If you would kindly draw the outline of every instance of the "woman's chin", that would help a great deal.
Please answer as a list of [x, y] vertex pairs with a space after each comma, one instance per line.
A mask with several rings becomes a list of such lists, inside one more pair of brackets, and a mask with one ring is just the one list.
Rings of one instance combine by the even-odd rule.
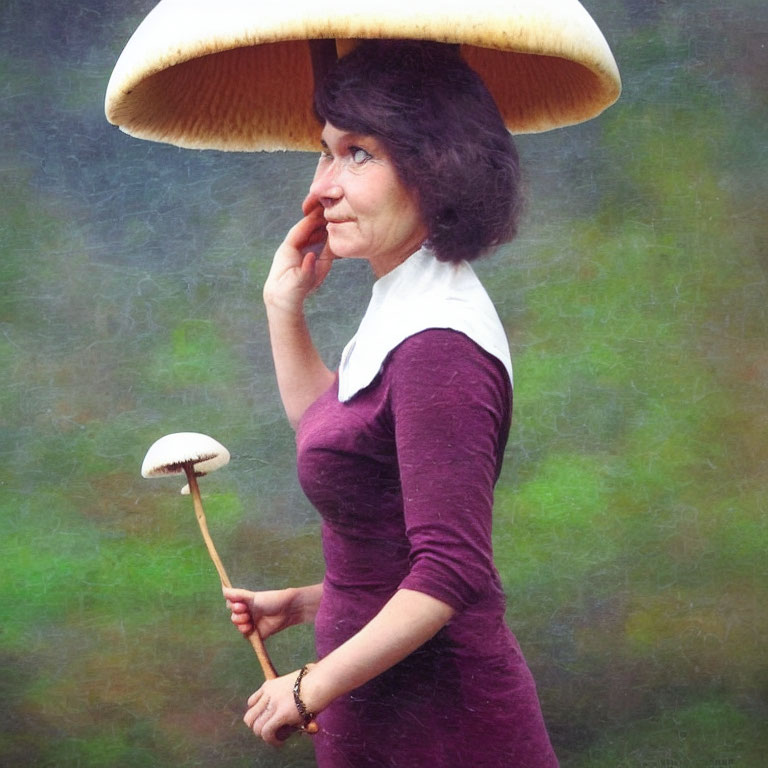
[[367, 257], [364, 253], [360, 253], [359, 249], [351, 248], [347, 243], [346, 248], [344, 241], [336, 242], [331, 238], [329, 237], [328, 242], [328, 246], [336, 259], [363, 259]]

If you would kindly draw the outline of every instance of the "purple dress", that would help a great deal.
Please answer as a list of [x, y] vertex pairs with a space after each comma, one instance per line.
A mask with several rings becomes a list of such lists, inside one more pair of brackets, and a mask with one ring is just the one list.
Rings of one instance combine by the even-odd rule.
[[447, 603], [457, 611], [452, 619], [436, 636], [399, 664], [333, 703], [318, 718], [321, 731], [314, 739], [319, 768], [552, 768], [557, 765], [542, 718], [534, 683], [515, 638], [504, 622], [505, 598], [492, 560], [491, 527], [493, 493], [509, 429], [512, 391], [504, 366], [459, 331], [431, 329], [412, 335], [391, 352], [374, 382], [344, 404], [338, 401], [336, 384], [306, 411], [297, 434], [298, 472], [303, 489], [323, 518], [322, 539], [326, 568], [323, 596], [316, 620], [317, 653], [320, 659], [364, 626], [400, 587], [420, 591]]

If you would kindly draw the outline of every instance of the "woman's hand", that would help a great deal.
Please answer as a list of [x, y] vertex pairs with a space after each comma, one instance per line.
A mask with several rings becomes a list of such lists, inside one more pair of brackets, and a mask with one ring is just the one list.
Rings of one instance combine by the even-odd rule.
[[326, 366], [312, 340], [303, 312], [303, 305], [307, 295], [321, 284], [330, 270], [333, 256], [326, 244], [327, 233], [321, 205], [310, 200], [304, 209], [305, 216], [293, 226], [276, 252], [264, 289], [264, 297], [269, 327], [270, 340], [280, 394], [290, 424], [296, 428], [306, 409], [334, 383], [334, 373]]
[[314, 585], [306, 587], [257, 592], [242, 589], [222, 588], [227, 607], [231, 612], [231, 621], [243, 635], [248, 635], [256, 628], [262, 638], [266, 638], [292, 625], [312, 622], [316, 613], [322, 591], [322, 585]]
[[264, 286], [263, 295], [268, 309], [278, 309], [294, 314], [300, 312], [307, 295], [320, 286], [330, 270], [333, 258], [326, 244], [326, 233], [322, 207], [317, 204], [306, 209], [304, 217], [291, 228], [282, 244], [276, 251], [270, 271]]
[[247, 704], [248, 708], [243, 719], [247, 726], [258, 736], [273, 746], [280, 746], [289, 735], [291, 729], [302, 725], [303, 721], [297, 710], [293, 695], [293, 687], [300, 670], [296, 670], [290, 674], [267, 681], [249, 698]]

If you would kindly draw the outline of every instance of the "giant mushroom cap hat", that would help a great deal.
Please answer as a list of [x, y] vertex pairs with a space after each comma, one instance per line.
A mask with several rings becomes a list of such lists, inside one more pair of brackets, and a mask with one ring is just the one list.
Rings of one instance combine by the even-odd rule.
[[618, 98], [621, 87], [616, 62], [600, 30], [578, 0], [388, 0], [371, 0], [355, 5], [320, 3], [308, 0], [161, 0], [134, 32], [117, 62], [107, 88], [105, 109], [108, 120], [132, 136], [190, 148], [240, 151], [317, 148], [318, 126], [312, 110], [313, 81], [323, 72], [323, 60], [345, 54], [359, 39], [392, 38], [431, 40], [459, 45], [462, 56], [483, 79], [495, 99], [506, 124], [513, 133], [538, 132], [587, 120], [600, 113]]

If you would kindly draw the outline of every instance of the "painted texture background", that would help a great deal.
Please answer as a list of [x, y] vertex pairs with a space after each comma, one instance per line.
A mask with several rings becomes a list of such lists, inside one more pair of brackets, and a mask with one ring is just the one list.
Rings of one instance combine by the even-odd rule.
[[[0, 281], [0, 524], [0, 764], [11, 766], [311, 766], [309, 745], [299, 738], [278, 753], [260, 745], [240, 723], [244, 700], [261, 681], [253, 654], [231, 629], [181, 482], [139, 478], [142, 456], [157, 436], [182, 429], [208, 432], [232, 450], [232, 464], [202, 483], [211, 528], [234, 582], [255, 588], [307, 583], [322, 576], [315, 517], [296, 486], [291, 433], [283, 418], [272, 373], [260, 293], [274, 247], [295, 218], [314, 163], [313, 155], [196, 153], [132, 140], [104, 122], [101, 104], [109, 73], [125, 41], [152, 2], [4, 0], [0, 4]], [[497, 500], [496, 557], [509, 595], [509, 618], [533, 667], [554, 741], [567, 768], [762, 768], [768, 753], [768, 565], [768, 403], [766, 177], [768, 5], [759, 0], [587, 1], [620, 62], [625, 88], [621, 102], [590, 124], [518, 140], [528, 179], [528, 210], [520, 238], [478, 268], [509, 330], [516, 373], [515, 420]], [[364, 264], [339, 264], [309, 309], [319, 344], [332, 365], [366, 304], [371, 281]], [[269, 642], [278, 669], [294, 669], [312, 656], [311, 635], [298, 627]]]

